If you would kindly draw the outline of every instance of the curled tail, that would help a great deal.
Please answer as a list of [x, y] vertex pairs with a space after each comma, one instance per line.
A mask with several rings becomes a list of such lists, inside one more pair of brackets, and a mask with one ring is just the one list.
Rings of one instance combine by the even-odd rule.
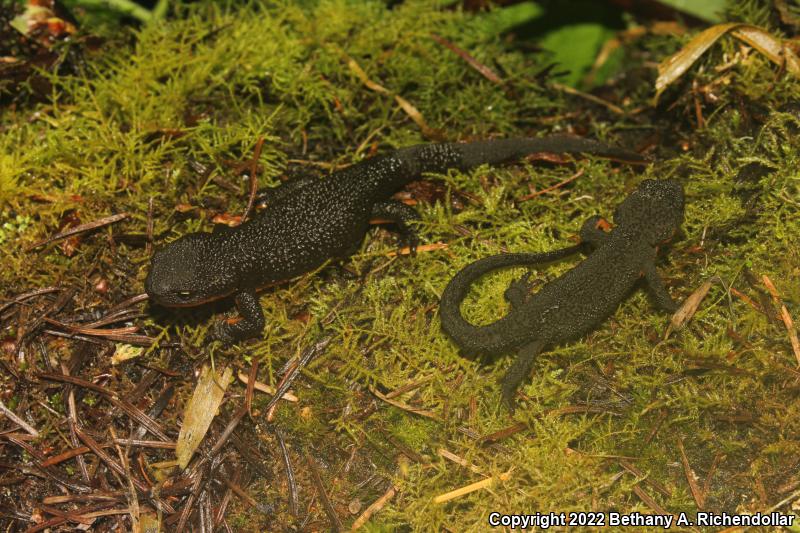
[[442, 328], [469, 356], [479, 353], [492, 356], [513, 349], [529, 341], [532, 327], [517, 327], [512, 313], [488, 325], [477, 326], [468, 322], [461, 313], [460, 306], [467, 295], [472, 284], [482, 276], [494, 270], [514, 266], [526, 266], [550, 262], [568, 257], [581, 250], [581, 245], [576, 245], [544, 253], [522, 253], [500, 254], [481, 259], [466, 266], [454, 276], [443, 291], [440, 302], [440, 317]]

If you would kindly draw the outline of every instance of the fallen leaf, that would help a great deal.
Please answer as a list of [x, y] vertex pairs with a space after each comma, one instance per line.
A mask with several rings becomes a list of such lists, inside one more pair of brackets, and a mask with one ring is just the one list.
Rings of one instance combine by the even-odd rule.
[[138, 347], [127, 344], [116, 343], [115, 346], [115, 351], [111, 359], [111, 364], [115, 366], [121, 363], [141, 356], [144, 351], [144, 347]]
[[800, 75], [800, 60], [797, 56], [787, 45], [783, 40], [767, 32], [760, 28], [752, 26], [742, 26], [732, 32], [732, 35], [749, 45], [764, 55], [774, 63], [780, 66], [785, 67], [787, 71], [796, 76]]
[[700, 33], [693, 38], [679, 51], [661, 62], [658, 67], [658, 77], [655, 84], [656, 92], [655, 100], [657, 101], [662, 92], [673, 82], [689, 69], [694, 62], [698, 59], [721, 37], [726, 33], [740, 26], [740, 23], [729, 23], [712, 26]]
[[54, 44], [50, 39], [57, 40], [74, 34], [78, 31], [74, 24], [57, 16], [54, 11], [54, 2], [42, 2], [40, 6], [35, 2], [29, 2], [24, 12], [11, 21], [10, 26], [24, 35], [35, 37], [39, 43], [48, 48]]
[[668, 338], [671, 333], [679, 329], [690, 319], [694, 316], [700, 304], [707, 294], [714, 280], [710, 279], [701, 284], [683, 303], [671, 318], [670, 323], [665, 333], [664, 338]]
[[655, 84], [656, 92], [654, 100], [656, 102], [665, 89], [682, 75], [721, 37], [729, 32], [735, 37], [744, 42], [764, 55], [773, 62], [782, 67], [795, 76], [800, 76], [800, 59], [787, 45], [783, 40], [756, 26], [737, 23], [727, 23], [713, 26], [698, 34], [692, 39], [679, 51], [661, 62], [658, 67], [658, 77]]
[[206, 433], [215, 416], [224, 396], [225, 391], [233, 378], [231, 368], [226, 368], [221, 377], [208, 366], [204, 366], [192, 397], [186, 407], [184, 413], [183, 421], [176, 446], [176, 455], [180, 469], [185, 469]]
[[789, 6], [786, 0], [774, 0], [773, 4], [780, 17], [781, 20], [784, 24], [792, 26], [796, 28], [800, 26], [800, 18], [797, 13], [797, 8], [793, 6]]

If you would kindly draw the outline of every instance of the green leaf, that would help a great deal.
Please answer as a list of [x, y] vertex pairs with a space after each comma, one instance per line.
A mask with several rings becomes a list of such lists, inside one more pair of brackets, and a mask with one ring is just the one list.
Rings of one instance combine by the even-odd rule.
[[71, 4], [90, 9], [100, 9], [114, 11], [137, 19], [143, 22], [149, 22], [153, 17], [152, 13], [132, 0], [74, 0]]
[[565, 70], [569, 72], [561, 81], [566, 84], [575, 87], [579, 85], [581, 80], [593, 64], [602, 45], [609, 39], [613, 37], [615, 32], [611, 29], [600, 24], [589, 23], [561, 27], [546, 35], [540, 42], [541, 46], [552, 53], [561, 70]]
[[[602, 46], [620, 30], [625, 28], [622, 9], [598, 5], [597, 1], [585, 0], [575, 0], [570, 2], [526, 3], [490, 12], [488, 26], [499, 32], [514, 34], [517, 42], [528, 42], [546, 50], [554, 62], [558, 64], [557, 71], [568, 73], [560, 80], [567, 85], [577, 87], [593, 65]], [[602, 75], [612, 74], [617, 63], [608, 65]]]
[[706, 0], [698, 2], [697, 0], [661, 0], [662, 3], [670, 6], [680, 11], [694, 16], [707, 21], [716, 23], [722, 20], [721, 15], [724, 11], [728, 0]]

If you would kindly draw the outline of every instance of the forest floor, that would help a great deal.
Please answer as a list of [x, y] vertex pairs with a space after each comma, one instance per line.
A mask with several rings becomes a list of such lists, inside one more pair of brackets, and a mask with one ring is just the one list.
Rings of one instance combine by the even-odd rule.
[[[700, 29], [651, 20], [620, 34], [614, 70], [601, 84], [584, 79], [585, 93], [562, 84], [549, 56], [514, 37], [507, 10], [472, 13], [442, 8], [435, 2], [404, 2], [389, 10], [383, 3], [331, 1], [266, 8], [222, 8], [200, 2], [177, 17], [107, 37], [101, 46], [76, 43], [60, 69], [40, 73], [24, 97], [5, 97], [0, 124], [0, 394], [5, 414], [0, 430], [0, 526], [8, 532], [93, 523], [97, 531], [158, 523], [209, 532], [211, 522], [234, 531], [341, 529], [366, 520], [365, 530], [484, 531], [490, 511], [509, 513], [608, 511], [655, 514], [788, 512], [800, 496], [800, 350], [793, 348], [786, 318], [800, 320], [800, 83], [793, 73], [726, 35], [654, 102], [656, 65], [682, 48]], [[255, 167], [259, 188], [331, 170], [411, 144], [567, 132], [636, 150], [650, 159], [646, 167], [552, 154], [504, 166], [429, 176], [398, 193], [421, 213], [419, 254], [398, 256], [396, 234], [376, 226], [353, 256], [261, 293], [267, 325], [262, 338], [227, 347], [206, 340], [215, 322], [234, 312], [229, 302], [181, 311], [159, 308], [139, 299], [153, 249], [184, 234], [235, 221], [248, 203], [249, 175]], [[545, 251], [574, 244], [583, 219], [598, 214], [612, 219], [615, 206], [646, 178], [679, 180], [686, 190], [686, 219], [677, 237], [660, 251], [657, 265], [676, 301], [707, 289], [690, 321], [677, 329], [638, 289], [590, 336], [543, 352], [523, 386], [513, 415], [502, 405], [498, 383], [512, 357], [482, 363], [465, 358], [439, 328], [438, 297], [455, 272], [474, 260], [503, 251]], [[218, 413], [187, 470], [175, 466], [175, 442], [202, 367], [209, 365], [244, 375], [229, 385]], [[476, 283], [463, 311], [474, 323], [487, 323], [508, 312], [503, 290], [524, 271], [510, 268]], [[794, 34], [772, 9], [744, 1], [727, 12], [728, 20], [753, 23], [779, 36]], [[246, 389], [247, 374], [272, 388], [313, 354], [290, 385], [297, 400], [267, 408], [274, 394]], [[578, 257], [536, 272], [544, 283], [577, 264]], [[483, 488], [441, 503], [434, 498], [483, 480]], [[79, 234], [51, 240], [72, 227]]]

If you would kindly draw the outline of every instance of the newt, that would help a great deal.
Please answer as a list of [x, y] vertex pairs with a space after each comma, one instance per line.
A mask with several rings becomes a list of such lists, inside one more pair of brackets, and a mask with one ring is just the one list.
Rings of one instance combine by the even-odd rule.
[[631, 162], [642, 162], [638, 154], [593, 140], [567, 136], [486, 140], [467, 143], [444, 143], [415, 145], [364, 160], [321, 179], [310, 177], [294, 180], [266, 190], [264, 197], [268, 207], [234, 229], [219, 225], [213, 232], [198, 232], [185, 235], [154, 251], [144, 288], [153, 302], [166, 307], [196, 306], [222, 298], [233, 297], [241, 319], [234, 323], [223, 322], [217, 326], [213, 337], [226, 343], [258, 336], [266, 324], [256, 293], [258, 289], [292, 279], [319, 266], [329, 259], [346, 258], [358, 249], [372, 219], [380, 219], [397, 225], [402, 243], [414, 250], [418, 241], [412, 225], [420, 218], [413, 208], [389, 197], [401, 187], [427, 173], [442, 173], [450, 169], [468, 170], [483, 164], [500, 164], [538, 153], [585, 153]]
[[[610, 225], [598, 215], [586, 220], [580, 230], [580, 244], [546, 253], [504, 253], [480, 259], [466, 266], [454, 276], [443, 291], [440, 302], [441, 329], [461, 348], [464, 355], [492, 358], [516, 350], [516, 358], [501, 381], [502, 400], [513, 411], [515, 394], [523, 380], [529, 375], [536, 357], [548, 347], [577, 339], [593, 330], [614, 313], [639, 280], [643, 279], [657, 307], [672, 314], [677, 308], [655, 267], [658, 245], [671, 239], [684, 221], [684, 195], [682, 186], [675, 180], [644, 180], [615, 210], [613, 217], [616, 226], [609, 232], [603, 231]], [[531, 294], [530, 272], [510, 284], [504, 295], [511, 308], [506, 315], [490, 324], [477, 326], [468, 322], [459, 309], [474, 282], [487, 273], [501, 268], [533, 265], [559, 260], [587, 248], [589, 253], [585, 259], [559, 277], [543, 285], [538, 292]]]

